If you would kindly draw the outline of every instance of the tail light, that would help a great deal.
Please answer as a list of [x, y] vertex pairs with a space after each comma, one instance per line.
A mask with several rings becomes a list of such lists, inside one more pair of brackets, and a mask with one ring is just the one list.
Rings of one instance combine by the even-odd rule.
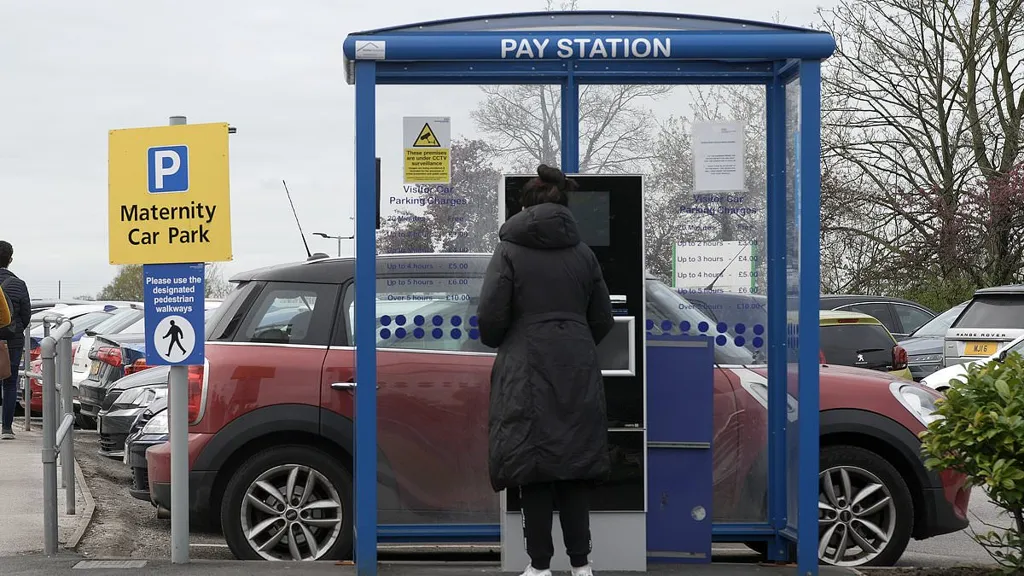
[[123, 359], [121, 349], [116, 347], [102, 347], [97, 350], [95, 359], [99, 361], [114, 367], [123, 367]]
[[908, 356], [906, 350], [898, 345], [893, 347], [893, 370], [901, 370], [908, 367]]
[[41, 346], [34, 346], [30, 352], [30, 361], [35, 361], [40, 358], [41, 354]]
[[125, 375], [128, 375], [143, 371], [144, 370], [149, 368], [144, 359], [142, 357], [124, 368]]
[[79, 342], [73, 342], [72, 345], [71, 352], [72, 358], [76, 355], [79, 348]]
[[[206, 375], [206, 366], [188, 366], [188, 416], [190, 425], [196, 424], [203, 417], [204, 407], [205, 392], [207, 380]], [[169, 389], [168, 393], [172, 393]]]

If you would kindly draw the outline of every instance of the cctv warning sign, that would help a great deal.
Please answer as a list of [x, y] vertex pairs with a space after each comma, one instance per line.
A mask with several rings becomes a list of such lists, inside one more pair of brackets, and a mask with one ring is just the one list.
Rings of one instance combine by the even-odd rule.
[[404, 162], [403, 161], [404, 180], [405, 184], [451, 184], [451, 161], [450, 157], [451, 135], [451, 124], [450, 117], [404, 117], [403, 122]]
[[224, 261], [232, 259], [228, 154], [228, 124], [215, 123], [134, 129], [112, 130], [109, 134], [108, 182], [109, 220], [109, 259], [111, 264], [157, 264]]

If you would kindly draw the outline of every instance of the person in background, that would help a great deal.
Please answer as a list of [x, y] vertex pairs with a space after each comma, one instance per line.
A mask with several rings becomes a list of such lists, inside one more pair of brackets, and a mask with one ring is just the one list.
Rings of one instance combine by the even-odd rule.
[[31, 320], [31, 304], [29, 292], [26, 283], [8, 269], [13, 259], [13, 246], [8, 242], [0, 240], [0, 287], [10, 301], [13, 308], [10, 312], [12, 319], [9, 325], [0, 329], [0, 340], [6, 340], [9, 351], [11, 366], [11, 375], [0, 383], [2, 390], [2, 413], [0, 413], [0, 439], [7, 440], [14, 439], [13, 426], [15, 409], [18, 399], [18, 387], [19, 367], [25, 344], [24, 332]]
[[551, 576], [550, 563], [554, 550], [552, 539], [553, 510], [557, 507], [573, 576], [592, 576], [588, 558], [591, 551], [589, 492], [592, 483], [608, 478], [611, 468], [607, 436], [606, 398], [596, 348], [615, 325], [609, 293], [596, 255], [581, 241], [577, 223], [569, 207], [569, 194], [578, 187], [559, 170], [542, 164], [536, 177], [525, 185], [520, 200], [523, 210], [506, 221], [499, 231], [499, 243], [487, 268], [477, 311], [481, 342], [498, 350], [491, 374], [489, 425], [489, 474], [494, 491], [519, 490], [527, 551], [531, 562], [522, 576]]

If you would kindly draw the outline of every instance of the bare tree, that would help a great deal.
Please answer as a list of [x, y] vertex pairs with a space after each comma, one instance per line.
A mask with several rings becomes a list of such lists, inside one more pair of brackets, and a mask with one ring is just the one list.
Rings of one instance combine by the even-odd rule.
[[[582, 85], [580, 89], [579, 115], [580, 173], [617, 173], [640, 171], [653, 156], [649, 130], [653, 122], [653, 114], [646, 104], [667, 94], [672, 87], [643, 85]], [[486, 98], [471, 115], [495, 152], [503, 156], [506, 169], [532, 172], [540, 162], [558, 167], [561, 153], [561, 91], [559, 85], [513, 85], [509, 86], [481, 86]], [[572, 11], [579, 9], [577, 0], [563, 1], [556, 5], [552, 0], [547, 0], [546, 10]]]
[[[905, 279], [966, 280], [975, 285], [1008, 283], [1021, 273], [1021, 238], [1015, 234], [1013, 208], [1019, 201], [1012, 173], [1021, 160], [1024, 112], [1024, 54], [1024, 0], [841, 0], [836, 8], [822, 11], [825, 28], [837, 38], [839, 49], [824, 71], [824, 159], [856, 194], [843, 200], [846, 216], [823, 226], [823, 235], [844, 233], [880, 248], [884, 263], [896, 263]], [[884, 290], [884, 275], [865, 283]]]

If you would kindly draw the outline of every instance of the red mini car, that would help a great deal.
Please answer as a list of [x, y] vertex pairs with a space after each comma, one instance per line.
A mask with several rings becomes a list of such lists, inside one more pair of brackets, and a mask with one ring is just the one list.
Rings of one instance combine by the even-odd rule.
[[[275, 560], [339, 559], [352, 551], [353, 390], [356, 377], [353, 342], [354, 260], [322, 259], [252, 271], [233, 279], [237, 286], [207, 325], [206, 366], [191, 369], [189, 383], [190, 510], [193, 522], [220, 528], [237, 558]], [[500, 500], [490, 487], [486, 462], [489, 380], [494, 351], [480, 344], [474, 309], [490, 255], [421, 254], [380, 256], [377, 283], [379, 480], [379, 523], [412, 528], [454, 526], [466, 537], [497, 530]], [[930, 416], [936, 394], [911, 382], [893, 381], [887, 374], [862, 369], [822, 366], [820, 373], [822, 563], [846, 565], [891, 565], [901, 556], [911, 537], [921, 539], [966, 528], [969, 490], [961, 476], [925, 471], [917, 436]], [[714, 521], [719, 522], [762, 522], [766, 520], [767, 385], [762, 326], [754, 326], [744, 342], [731, 338], [717, 346], [714, 391]], [[647, 320], [654, 330], [698, 327], [709, 320], [673, 290], [655, 280], [647, 280]], [[147, 450], [150, 496], [155, 506], [170, 509], [169, 444], [162, 444]], [[610, 437], [613, 463], [621, 480], [643, 482], [642, 447]], [[797, 414], [797, 400], [790, 397], [791, 418]], [[441, 532], [424, 530], [424, 540]]]

